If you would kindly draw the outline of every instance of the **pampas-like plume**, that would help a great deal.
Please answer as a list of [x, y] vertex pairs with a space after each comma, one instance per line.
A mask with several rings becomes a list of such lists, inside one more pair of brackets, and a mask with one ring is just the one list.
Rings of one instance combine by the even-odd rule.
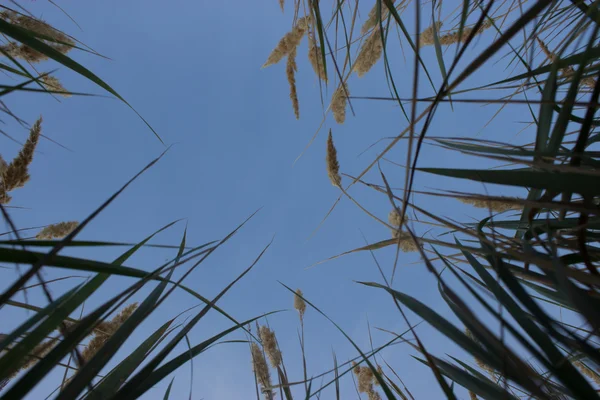
[[42, 118], [40, 117], [31, 128], [29, 136], [25, 144], [15, 159], [7, 166], [6, 166], [2, 175], [2, 181], [0, 185], [0, 203], [3, 204], [10, 202], [11, 198], [7, 193], [17, 188], [23, 187], [30, 178], [28, 171], [28, 168], [33, 159], [34, 152], [38, 142], [41, 132], [41, 126]]
[[400, 249], [404, 252], [413, 252], [418, 251], [418, 247], [412, 238], [409, 233], [398, 230], [400, 229], [392, 230], [392, 237], [398, 240], [398, 245]]
[[62, 238], [66, 236], [72, 232], [79, 224], [77, 221], [70, 221], [68, 222], [63, 222], [47, 226], [40, 231], [36, 236], [36, 238], [41, 240], [58, 239]]
[[294, 300], [294, 307], [299, 313], [300, 319], [303, 320], [303, 317], [306, 310], [306, 304], [303, 298], [302, 299], [303, 293], [301, 289], [297, 289], [295, 293]]
[[388, 221], [392, 226], [399, 227], [401, 224], [401, 217], [397, 210], [394, 208], [388, 215]]
[[60, 95], [67, 98], [72, 95], [67, 91], [59, 80], [55, 77], [48, 75], [46, 75], [40, 79], [42, 83], [49, 91], [57, 92], [61, 92]]
[[[42, 36], [45, 36], [53, 40], [47, 40], [41, 37], [37, 38], [63, 54], [68, 53], [74, 45], [74, 41], [61, 32], [55, 29], [45, 22], [41, 20], [30, 17], [10, 11], [0, 12], [0, 18], [4, 19], [24, 29], [26, 29]], [[33, 49], [26, 45], [13, 42], [9, 43], [0, 47], [5, 52], [11, 56], [16, 58], [20, 58], [32, 63], [48, 60], [47, 56]]]
[[303, 37], [307, 31], [310, 21], [310, 17], [306, 16], [298, 20], [296, 26], [281, 39], [278, 44], [269, 56], [262, 68], [264, 68], [277, 63], [280, 61], [294, 49], [298, 46]]
[[89, 361], [101, 348], [104, 344], [118, 329], [133, 313], [136, 309], [139, 303], [132, 303], [120, 311], [114, 318], [109, 321], [104, 321], [99, 324], [94, 331], [94, 335], [82, 353], [82, 357], [85, 362]]
[[[543, 52], [550, 61], [554, 63], [558, 58], [555, 53], [551, 52], [542, 40], [538, 38], [536, 38], [539, 45]], [[595, 79], [591, 77], [585, 77], [581, 79], [580, 84], [581, 86], [585, 86], [590, 88], [594, 88], [596, 83]], [[565, 67], [560, 70], [562, 76], [567, 77], [575, 72], [574, 68], [570, 65]]]
[[472, 205], [477, 208], [484, 208], [496, 212], [502, 212], [510, 210], [517, 210], [522, 208], [522, 206], [518, 204], [500, 201], [489, 200], [482, 199], [478, 199], [460, 198], [459, 201], [465, 204]]
[[279, 0], [279, 4], [282, 12], [284, 12], [284, 1], [286, 0]]
[[325, 66], [323, 56], [321, 49], [317, 44], [314, 36], [309, 36], [309, 42], [308, 57], [311, 64], [316, 75], [323, 81], [327, 82], [327, 77], [325, 71]]
[[275, 333], [270, 329], [266, 326], [261, 326], [259, 329], [259, 335], [264, 349], [274, 369], [282, 363], [282, 357], [281, 352], [278, 348]]
[[295, 115], [297, 120], [299, 117], [299, 103], [297, 95], [297, 90], [296, 86], [295, 73], [297, 71], [296, 56], [297, 51], [295, 46], [288, 55], [286, 70], [287, 79], [290, 87], [290, 97]]
[[370, 368], [365, 366], [361, 368], [360, 367], [360, 371], [358, 375], [358, 391], [361, 393], [368, 393], [373, 391], [373, 381], [374, 375]]
[[[466, 27], [464, 28], [460, 37], [458, 30], [442, 35], [439, 34], [439, 30], [442, 26], [442, 22], [435, 22], [436, 29], [438, 32], [438, 37], [440, 45], [445, 46], [457, 43], [460, 41], [465, 42], [471, 34], [474, 28]], [[433, 25], [422, 31], [420, 38], [420, 46], [422, 47], [434, 44]], [[476, 33], [477, 36], [487, 29], [492, 26], [492, 21], [486, 19]]]
[[45, 341], [40, 343], [31, 351], [30, 355], [26, 357], [25, 362], [20, 368], [11, 374], [9, 380], [15, 377], [20, 371], [28, 369], [35, 364], [39, 360], [49, 353], [56, 343], [59, 337], [58, 336]]
[[381, 400], [381, 398], [378, 392], [377, 392], [373, 389], [367, 393], [368, 395], [368, 400]]
[[383, 44], [381, 34], [381, 30], [378, 28], [373, 30], [373, 31], [363, 44], [355, 61], [353, 69], [360, 78], [373, 67], [381, 57], [383, 49]]
[[272, 400], [274, 396], [273, 391], [270, 389], [271, 385], [271, 380], [268, 366], [263, 353], [260, 348], [256, 343], [252, 343], [251, 348], [252, 362], [253, 370], [256, 376], [258, 382], [261, 387], [261, 389], [265, 396], [265, 399]]
[[[373, 7], [370, 11], [367, 19], [363, 25], [361, 29], [361, 33], [362, 35], [366, 34], [369, 30], [377, 25], [379, 21], [377, 17], [378, 2], [377, 1]], [[389, 10], [386, 5], [382, 3], [381, 10], [381, 20], [384, 21], [387, 17], [389, 13]], [[396, 0], [392, 0], [393, 4]]]
[[346, 108], [347, 98], [349, 95], [348, 87], [346, 83], [341, 83], [333, 94], [331, 102], [331, 108], [335, 121], [339, 124], [343, 124], [345, 120], [346, 114]]
[[[421, 33], [419, 39], [419, 46], [422, 47], [435, 44], [434, 43], [434, 24], [432, 24], [422, 32]], [[440, 28], [442, 27], [442, 22], [438, 21], [436, 22], [435, 23], [435, 27], [439, 37]]]
[[337, 158], [337, 151], [333, 142], [331, 129], [327, 140], [327, 153], [326, 157], [327, 169], [328, 176], [331, 182], [334, 186], [341, 187], [341, 177], [339, 173], [339, 164]]

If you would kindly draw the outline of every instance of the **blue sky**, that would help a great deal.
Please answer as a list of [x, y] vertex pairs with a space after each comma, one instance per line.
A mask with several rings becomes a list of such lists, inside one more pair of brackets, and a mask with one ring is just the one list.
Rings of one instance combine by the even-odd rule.
[[[387, 296], [353, 281], [381, 281], [370, 253], [355, 254], [308, 269], [313, 263], [359, 246], [388, 238], [390, 233], [344, 198], [317, 233], [309, 238], [340, 193], [328, 181], [325, 166], [325, 142], [327, 129], [332, 128], [342, 172], [357, 174], [385, 147], [382, 143], [360, 156], [361, 152], [380, 138], [397, 135], [407, 124], [394, 102], [355, 100], [346, 124], [337, 126], [330, 115], [310, 148], [294, 163], [319, 127], [323, 114], [317, 81], [306, 57], [306, 38], [299, 52], [297, 77], [301, 119], [295, 120], [288, 95], [284, 63], [260, 70], [268, 54], [291, 25], [291, 9], [282, 15], [277, 2], [201, 1], [108, 1], [98, 2], [70, 2], [62, 5], [83, 28], [82, 32], [53, 6], [42, 1], [29, 4], [30, 10], [100, 52], [111, 60], [79, 52], [70, 55], [105, 80], [137, 109], [172, 148], [157, 165], [140, 178], [80, 235], [85, 239], [136, 242], [175, 219], [186, 219], [155, 239], [155, 243], [178, 244], [187, 221], [190, 246], [223, 237], [257, 209], [262, 209], [237, 235], [189, 276], [187, 285], [210, 298], [247, 267], [274, 236], [274, 243], [254, 270], [218, 304], [241, 321], [271, 310], [289, 310], [268, 318], [283, 350], [286, 366], [293, 380], [301, 380], [297, 314], [292, 310], [293, 298], [277, 281], [302, 289], [307, 297], [335, 320], [364, 349], [369, 349], [369, 323], [376, 346], [390, 337], [373, 327], [401, 332], [407, 328]], [[54, 99], [48, 95], [11, 95], [8, 104], [20, 117], [32, 122], [42, 113], [44, 134], [70, 150], [43, 139], [31, 168], [32, 182], [14, 194], [13, 204], [28, 208], [11, 212], [20, 227], [37, 226], [67, 220], [82, 220], [134, 174], [165, 149], [133, 112], [117, 100], [102, 98]], [[194, 360], [193, 399], [253, 399], [254, 385], [248, 348], [243, 344], [221, 345]], [[306, 341], [309, 376], [333, 367], [332, 350], [342, 363], [357, 354], [337, 330], [313, 310], [306, 311]], [[457, 105], [441, 107], [429, 133], [436, 136], [476, 136], [497, 108]], [[395, 288], [420, 299], [442, 313], [448, 314], [433, 279], [415, 254], [400, 254]], [[415, 352], [400, 344], [382, 353], [417, 399], [437, 398], [440, 393], [429, 370], [409, 357]], [[493, 140], [523, 140], [514, 136], [531, 117], [515, 107], [493, 122], [480, 137]], [[129, 346], [140, 342], [150, 331], [197, 302], [189, 296], [178, 292], [129, 340]], [[364, 78], [350, 77], [350, 92], [357, 96], [388, 96], [381, 62]], [[456, 201], [416, 196], [415, 201], [423, 208], [463, 220], [484, 215]], [[420, 166], [487, 166], [484, 162], [427, 146], [420, 160]], [[412, 57], [405, 63], [399, 50], [390, 55], [400, 96], [409, 97], [412, 89]], [[386, 197], [357, 186], [350, 192], [379, 218], [386, 219], [390, 206]], [[149, 271], [175, 254], [171, 251], [148, 249], [131, 259], [128, 265]], [[193, 345], [230, 325], [220, 316], [210, 316], [194, 329], [189, 337]], [[463, 355], [424, 324], [417, 330], [432, 353]], [[423, 191], [435, 188], [478, 191], [481, 187], [422, 175], [415, 188]], [[104, 94], [91, 83], [62, 67], [55, 73], [69, 90]], [[114, 277], [85, 307], [89, 310], [133, 281]], [[174, 398], [188, 398], [191, 371], [188, 364], [175, 373]], [[381, 165], [392, 186], [403, 187], [404, 170], [384, 161]], [[489, 82], [490, 76], [505, 76], [501, 67], [493, 65], [469, 81], [469, 87]], [[62, 369], [31, 393], [31, 399], [44, 398], [57, 384]], [[112, 261], [123, 249], [73, 251], [69, 252]], [[441, 81], [433, 48], [424, 49], [423, 56], [437, 84]], [[387, 274], [393, 265], [394, 250], [386, 249], [375, 253]], [[387, 158], [403, 165], [406, 145], [400, 143]], [[349, 376], [342, 382], [342, 399], [357, 396]], [[161, 399], [170, 379], [166, 380], [143, 398]], [[18, 151], [19, 146], [3, 139], [3, 155], [8, 159]], [[81, 280], [71, 279], [51, 286], [56, 295]], [[13, 136], [24, 141], [27, 131], [7, 120]], [[27, 314], [12, 308], [5, 311], [17, 323]], [[44, 305], [40, 292], [30, 291], [29, 302]], [[375, 169], [366, 176], [370, 182], [382, 183]], [[67, 275], [66, 271], [46, 270], [47, 278]], [[14, 279], [15, 271], [1, 270], [3, 279]], [[55, 69], [56, 64], [39, 65], [40, 71]], [[325, 90], [327, 100], [333, 91], [332, 85]], [[321, 398], [334, 398], [330, 389]], [[183, 343], [175, 354], [186, 349]]]

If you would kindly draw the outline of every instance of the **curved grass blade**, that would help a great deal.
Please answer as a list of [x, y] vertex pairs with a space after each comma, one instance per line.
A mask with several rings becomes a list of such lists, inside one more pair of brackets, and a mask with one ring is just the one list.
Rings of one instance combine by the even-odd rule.
[[28, 31], [8, 22], [4, 20], [0, 19], [0, 32], [24, 44], [64, 65], [70, 69], [80, 74], [104, 89], [116, 97], [128, 106], [133, 111], [137, 114], [163, 145], [164, 143], [158, 134], [144, 118], [120, 95], [100, 78], [83, 66], [50, 46], [39, 40], [35, 36], [31, 35]]

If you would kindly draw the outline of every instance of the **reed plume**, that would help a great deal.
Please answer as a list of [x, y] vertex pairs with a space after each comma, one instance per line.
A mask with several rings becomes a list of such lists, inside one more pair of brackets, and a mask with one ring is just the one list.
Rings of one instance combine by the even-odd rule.
[[[56, 50], [63, 54], [68, 53], [74, 46], [74, 41], [63, 33], [57, 30], [45, 22], [41, 20], [10, 11], [5, 11], [0, 14], [1, 18], [19, 27], [32, 32], [38, 35], [37, 39], [52, 47]], [[13, 57], [23, 59], [31, 63], [36, 63], [49, 59], [46, 55], [39, 52], [24, 44], [19, 44], [14, 42], [10, 42], [5, 45], [0, 46], [3, 51]]]
[[109, 321], [103, 321], [97, 326], [93, 332], [93, 336], [82, 353], [83, 362], [88, 362], [102, 347], [106, 342], [133, 313], [137, 309], [138, 303], [132, 303], [124, 308], [113, 318]]
[[[549, 60], [553, 63], [558, 60], [558, 56], [554, 52], [550, 51], [544, 42], [540, 39], [536, 37], [538, 43], [543, 52]], [[589, 88], [595, 88], [596, 80], [592, 77], [587, 76], [581, 79], [580, 84], [581, 86], [585, 86]], [[574, 68], [570, 65], [560, 69], [561, 76], [566, 77], [571, 76], [575, 72]]]
[[297, 70], [296, 57], [297, 52], [296, 48], [293, 48], [288, 55], [286, 67], [286, 74], [290, 89], [290, 97], [296, 119], [299, 119], [299, 104], [296, 85], [295, 74]]
[[600, 376], [589, 368], [583, 363], [581, 361], [577, 360], [572, 364], [576, 367], [587, 377], [592, 380], [597, 384], [600, 385]]
[[373, 67], [381, 57], [383, 50], [382, 34], [380, 28], [378, 28], [373, 30], [373, 31], [363, 44], [355, 61], [353, 69], [360, 78]]
[[275, 48], [271, 53], [262, 68], [264, 68], [277, 63], [281, 60], [300, 44], [301, 41], [308, 29], [311, 17], [307, 16], [299, 19], [295, 27], [290, 32], [286, 33]]
[[40, 79], [41, 81], [48, 91], [59, 92], [60, 95], [67, 98], [72, 95], [66, 90], [62, 84], [55, 76], [46, 75]]
[[517, 210], [523, 207], [519, 204], [513, 203], [494, 200], [477, 199], [469, 198], [459, 198], [460, 202], [471, 205], [477, 208], [484, 208], [496, 212], [502, 212], [510, 210]]
[[[364, 23], [361, 28], [361, 35], [365, 35], [369, 30], [378, 25], [379, 22], [377, 8], [378, 10], [378, 2], [376, 1], [373, 7], [370, 11], [367, 19]], [[381, 11], [381, 21], [384, 21], [387, 17], [389, 13], [388, 7], [382, 2]], [[395, 3], [395, 0], [392, 0], [392, 3]]]
[[327, 151], [326, 160], [328, 177], [333, 185], [341, 188], [341, 177], [339, 173], [339, 164], [337, 158], [337, 151], [333, 142], [331, 129], [327, 140]]
[[282, 12], [284, 12], [284, 1], [286, 0], [279, 0], [279, 4]]
[[301, 289], [297, 289], [295, 293], [294, 300], [294, 307], [298, 312], [301, 320], [302, 320], [306, 310], [306, 304], [303, 298], [303, 293]]
[[432, 45], [435, 43], [434, 38], [434, 25], [439, 37], [440, 28], [442, 27], [442, 22], [438, 21], [431, 25], [422, 32], [421, 33], [419, 37], [419, 46], [422, 47], [430, 45]]
[[343, 124], [345, 120], [346, 114], [346, 108], [347, 98], [349, 95], [348, 87], [346, 83], [341, 83], [333, 94], [331, 102], [331, 108], [335, 121], [339, 124]]
[[40, 117], [31, 128], [28, 139], [19, 153], [8, 166], [5, 167], [1, 177], [2, 179], [0, 186], [0, 204], [8, 204], [12, 198], [7, 193], [13, 190], [24, 186], [30, 178], [28, 168], [33, 159], [34, 152], [38, 142], [41, 132], [41, 126], [42, 118]]
[[266, 326], [261, 326], [259, 329], [259, 335], [264, 349], [274, 369], [281, 364], [282, 360], [282, 356], [280, 351], [277, 345], [277, 341], [274, 332]]
[[64, 237], [71, 233], [79, 224], [77, 221], [70, 221], [68, 222], [62, 222], [54, 224], [47, 226], [40, 231], [36, 236], [36, 238], [42, 240], [59, 239]]
[[256, 343], [252, 343], [251, 346], [252, 364], [254, 373], [261, 388], [262, 393], [265, 395], [265, 399], [269, 400], [273, 400], [274, 394], [271, 388], [271, 380], [268, 366], [263, 353], [260, 348]]
[[309, 34], [309, 42], [308, 57], [312, 67], [317, 77], [327, 83], [327, 77], [325, 71], [325, 63], [322, 52], [321, 48], [317, 45], [315, 37]]

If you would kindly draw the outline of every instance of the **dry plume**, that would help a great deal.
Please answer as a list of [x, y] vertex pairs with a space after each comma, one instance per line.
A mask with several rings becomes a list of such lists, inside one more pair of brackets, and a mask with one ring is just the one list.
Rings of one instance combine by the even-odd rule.
[[285, 0], [279, 0], [279, 4], [282, 12], [284, 12], [284, 4]]
[[19, 153], [8, 166], [6, 166], [2, 175], [2, 181], [0, 185], [0, 203], [7, 204], [11, 198], [7, 193], [13, 190], [24, 186], [30, 178], [28, 171], [28, 168], [33, 159], [33, 157], [41, 132], [41, 126], [42, 118], [40, 117], [34, 124], [31, 129], [28, 139]]
[[[61, 32], [52, 27], [44, 21], [10, 11], [5, 11], [0, 14], [1, 18], [19, 27], [30, 31], [44, 37], [37, 37], [37, 39], [52, 47], [56, 50], [63, 54], [68, 53], [75, 44], [73, 40]], [[48, 59], [48, 57], [26, 45], [13, 42], [9, 42], [8, 44], [0, 46], [3, 51], [15, 58], [20, 58], [32, 63], [43, 61]]]
[[298, 20], [296, 26], [281, 39], [278, 44], [269, 56], [263, 67], [264, 68], [277, 63], [299, 45], [308, 28], [311, 17], [303, 17]]
[[299, 103], [297, 95], [297, 90], [296, 86], [295, 73], [297, 71], [296, 56], [297, 51], [295, 47], [289, 52], [286, 67], [286, 74], [290, 89], [290, 97], [295, 115], [297, 120], [299, 118]]
[[79, 224], [77, 221], [71, 221], [69, 222], [63, 222], [47, 226], [40, 231], [36, 236], [36, 238], [41, 240], [58, 239], [62, 238], [66, 236], [72, 232]]
[[581, 372], [583, 374], [587, 377], [592, 380], [597, 384], [600, 385], [600, 376], [585, 365], [585, 364], [578, 360], [573, 363]]
[[281, 364], [282, 358], [280, 350], [278, 348], [275, 333], [270, 329], [266, 326], [261, 326], [259, 329], [259, 335], [264, 349], [270, 361], [273, 368], [277, 368]]
[[260, 348], [256, 343], [252, 343], [251, 348], [252, 362], [253, 370], [256, 376], [258, 382], [261, 387], [261, 390], [267, 400], [272, 400], [274, 396], [273, 391], [270, 389], [271, 385], [271, 380], [268, 366], [263, 353]]
[[326, 157], [327, 169], [328, 176], [333, 186], [341, 187], [341, 177], [339, 173], [339, 164], [337, 158], [337, 152], [335, 146], [333, 142], [331, 129], [327, 140], [327, 153]]
[[87, 345], [85, 349], [82, 353], [82, 357], [85, 362], [89, 361], [102, 347], [104, 344], [118, 329], [133, 313], [137, 309], [138, 303], [132, 303], [120, 311], [114, 318], [109, 321], [104, 321], [99, 324], [94, 331], [94, 335]]
[[434, 43], [434, 24], [439, 37], [440, 28], [442, 27], [442, 22], [438, 21], [431, 25], [422, 32], [421, 33], [419, 39], [419, 43], [420, 47], [422, 47], [435, 44]]
[[306, 310], [306, 304], [303, 298], [303, 293], [301, 289], [297, 289], [295, 293], [294, 300], [294, 307], [299, 313], [300, 319], [303, 320], [303, 317]]
[[[378, 15], [378, 4], [376, 1], [374, 5], [370, 11], [367, 19], [364, 23], [361, 28], [361, 34], [363, 35], [365, 34], [379, 23]], [[389, 10], [386, 5], [382, 2], [381, 11], [381, 16], [382, 16], [381, 20], [384, 21], [387, 17], [389, 13]], [[393, 4], [396, 0], [392, 0]]]
[[514, 203], [499, 201], [480, 199], [476, 199], [460, 198], [459, 201], [465, 204], [472, 205], [477, 208], [484, 208], [496, 212], [502, 212], [510, 210], [517, 210], [522, 208], [522, 206], [518, 204]]
[[346, 83], [341, 83], [333, 94], [331, 104], [331, 108], [335, 121], [339, 124], [343, 124], [345, 120], [346, 114], [346, 108], [347, 98], [349, 95], [348, 87]]
[[409, 233], [401, 231], [398, 229], [393, 229], [392, 232], [392, 237], [398, 240], [398, 245], [400, 249], [404, 252], [413, 252], [418, 251], [418, 247], [412, 238]]
[[45, 75], [45, 76], [41, 78], [41, 83], [45, 86], [47, 90], [55, 92], [61, 92], [60, 95], [67, 98], [72, 95], [67, 91], [59, 80], [55, 77], [49, 75]]
[[353, 69], [360, 78], [373, 67], [381, 57], [383, 49], [382, 35], [380, 28], [378, 28], [373, 30], [373, 31], [363, 44], [355, 61]]
[[317, 45], [316, 40], [313, 36], [309, 36], [309, 42], [308, 57], [314, 71], [318, 78], [326, 82], [327, 82], [327, 77], [325, 71], [325, 65], [323, 57], [321, 48]]

